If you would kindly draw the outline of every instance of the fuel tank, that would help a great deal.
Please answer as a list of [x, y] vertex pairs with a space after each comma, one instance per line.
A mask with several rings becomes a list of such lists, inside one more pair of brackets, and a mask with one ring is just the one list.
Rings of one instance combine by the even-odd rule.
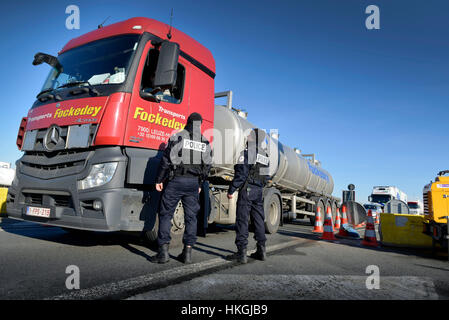
[[[285, 191], [299, 192], [298, 191], [330, 196], [333, 192], [334, 184], [332, 176], [317, 163], [313, 163], [312, 160], [306, 158], [297, 153], [291, 148], [278, 141], [275, 136], [270, 136], [267, 133], [267, 138], [265, 142], [269, 154], [272, 167], [273, 181], [278, 189]], [[213, 144], [214, 154], [214, 164], [211, 174], [214, 176], [225, 176], [233, 173], [233, 168], [246, 144], [246, 136], [249, 130], [256, 127], [243, 116], [237, 112], [225, 106], [216, 105], [214, 115], [214, 140]]]

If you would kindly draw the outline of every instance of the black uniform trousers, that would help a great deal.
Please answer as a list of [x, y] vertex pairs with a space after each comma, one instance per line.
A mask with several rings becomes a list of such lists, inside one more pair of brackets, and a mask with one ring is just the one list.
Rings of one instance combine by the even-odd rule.
[[168, 182], [163, 191], [160, 203], [159, 214], [158, 245], [169, 243], [171, 239], [170, 233], [171, 225], [171, 221], [178, 203], [181, 200], [183, 206], [184, 212], [185, 229], [183, 237], [183, 243], [190, 246], [194, 245], [196, 241], [197, 227], [197, 216], [200, 209], [199, 198], [199, 182], [197, 177], [185, 176], [177, 176]]
[[255, 227], [254, 238], [259, 245], [265, 245], [266, 240], [264, 219], [263, 196], [263, 187], [248, 184], [246, 188], [240, 189], [237, 202], [236, 223], [236, 238], [235, 243], [238, 248], [243, 248], [247, 246], [248, 242], [248, 220], [250, 218]]

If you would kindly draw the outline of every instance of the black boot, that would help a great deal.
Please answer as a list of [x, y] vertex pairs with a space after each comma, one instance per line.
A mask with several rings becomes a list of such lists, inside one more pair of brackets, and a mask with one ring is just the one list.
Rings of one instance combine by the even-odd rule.
[[266, 260], [266, 250], [265, 245], [259, 245], [258, 243], [256, 252], [252, 253], [251, 256], [251, 257], [259, 260], [264, 261]]
[[247, 248], [245, 247], [239, 247], [237, 253], [230, 255], [227, 258], [227, 260], [236, 261], [240, 263], [245, 264], [247, 263]]
[[186, 264], [188, 264], [192, 263], [192, 247], [190, 246], [184, 246], [184, 248], [182, 252], [178, 257], [178, 259], [182, 262]]
[[168, 249], [169, 251], [169, 246], [168, 244], [164, 244], [159, 247], [159, 251], [154, 260], [158, 263], [167, 263], [169, 260], [169, 256]]

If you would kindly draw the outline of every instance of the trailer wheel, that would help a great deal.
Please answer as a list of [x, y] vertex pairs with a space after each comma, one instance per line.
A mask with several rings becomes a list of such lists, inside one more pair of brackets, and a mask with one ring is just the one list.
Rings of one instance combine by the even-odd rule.
[[266, 233], [271, 234], [276, 233], [279, 227], [282, 212], [281, 205], [278, 195], [273, 190], [269, 190], [264, 199], [265, 226]]

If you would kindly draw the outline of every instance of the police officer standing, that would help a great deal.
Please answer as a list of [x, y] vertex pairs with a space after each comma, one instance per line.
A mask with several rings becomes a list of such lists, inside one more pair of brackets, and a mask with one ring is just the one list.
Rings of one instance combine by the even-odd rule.
[[256, 128], [252, 130], [247, 139], [248, 142], [247, 147], [241, 154], [237, 164], [234, 167], [234, 178], [228, 190], [228, 198], [232, 200], [234, 191], [239, 190], [237, 203], [236, 222], [236, 238], [235, 243], [238, 249], [237, 253], [227, 257], [231, 260], [236, 260], [241, 263], [247, 263], [248, 225], [248, 221], [250, 216], [255, 228], [255, 233], [254, 237], [257, 243], [257, 251], [250, 256], [260, 260], [266, 260], [266, 255], [265, 242], [266, 242], [264, 218], [263, 197], [263, 188], [266, 184], [269, 178], [268, 171], [269, 161], [267, 153], [261, 145], [265, 138], [265, 132]]
[[156, 188], [159, 192], [163, 191], [160, 201], [158, 239], [159, 251], [154, 260], [159, 263], [165, 263], [169, 261], [169, 250], [171, 222], [175, 210], [180, 199], [184, 208], [185, 229], [183, 237], [184, 248], [181, 254], [178, 258], [185, 263], [191, 263], [191, 259], [192, 248], [196, 241], [197, 227], [197, 216], [200, 209], [199, 196], [202, 184], [207, 177], [211, 167], [211, 149], [208, 141], [201, 133], [202, 116], [197, 113], [192, 113], [188, 118], [185, 128], [181, 131], [171, 136], [162, 157], [159, 168], [156, 180]]

